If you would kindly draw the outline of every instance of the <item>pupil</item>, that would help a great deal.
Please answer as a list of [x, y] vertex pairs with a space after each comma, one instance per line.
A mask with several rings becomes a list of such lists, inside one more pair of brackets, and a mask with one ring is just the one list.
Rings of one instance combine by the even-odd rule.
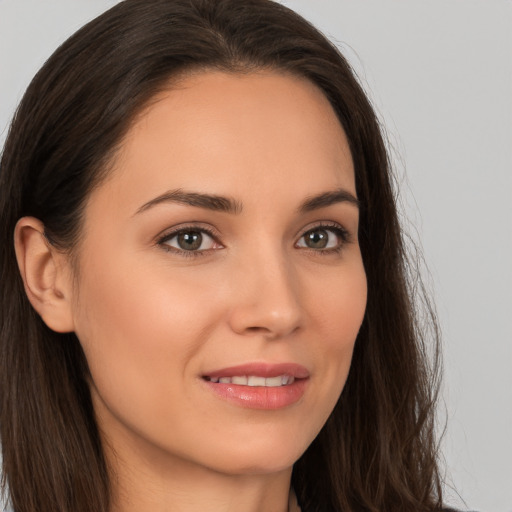
[[182, 233], [178, 235], [178, 244], [181, 249], [191, 251], [189, 250], [194, 250], [199, 249], [202, 243], [202, 234], [199, 232], [195, 232], [191, 231], [193, 232], [188, 232]]
[[328, 242], [328, 233], [324, 230], [317, 230], [311, 232], [307, 234], [306, 239], [306, 243], [310, 248], [321, 249], [326, 247]]

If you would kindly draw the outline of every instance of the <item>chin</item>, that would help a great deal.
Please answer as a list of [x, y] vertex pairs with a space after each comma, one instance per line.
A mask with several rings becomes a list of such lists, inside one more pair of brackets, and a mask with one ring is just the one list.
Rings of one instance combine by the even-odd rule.
[[[288, 439], [277, 442], [273, 442], [268, 439], [251, 440], [247, 442], [240, 442], [234, 443], [228, 448], [221, 450], [212, 456], [213, 465], [217, 471], [227, 474], [236, 475], [249, 475], [277, 473], [290, 470], [308, 447], [308, 443], [299, 441], [293, 438], [293, 436], [288, 436]], [[294, 444], [290, 441], [296, 441]]]

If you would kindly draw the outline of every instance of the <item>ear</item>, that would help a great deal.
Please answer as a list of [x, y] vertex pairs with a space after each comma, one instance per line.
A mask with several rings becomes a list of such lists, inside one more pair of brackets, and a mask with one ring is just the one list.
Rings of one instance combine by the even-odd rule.
[[17, 260], [27, 296], [32, 305], [49, 328], [57, 332], [70, 332], [74, 330], [74, 326], [72, 310], [72, 276], [67, 255], [50, 244], [44, 234], [44, 226], [41, 221], [33, 217], [23, 217], [17, 223], [15, 230], [15, 248]]

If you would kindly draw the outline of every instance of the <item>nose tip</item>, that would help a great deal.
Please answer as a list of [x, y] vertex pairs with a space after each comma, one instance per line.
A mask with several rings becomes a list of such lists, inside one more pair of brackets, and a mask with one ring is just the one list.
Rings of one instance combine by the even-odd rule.
[[[253, 321], [242, 327], [239, 331], [249, 333], [260, 334], [269, 339], [285, 337], [292, 333], [298, 329], [298, 316], [290, 313], [276, 310], [258, 315], [259, 318], [254, 318]], [[256, 325], [249, 325], [253, 323]]]

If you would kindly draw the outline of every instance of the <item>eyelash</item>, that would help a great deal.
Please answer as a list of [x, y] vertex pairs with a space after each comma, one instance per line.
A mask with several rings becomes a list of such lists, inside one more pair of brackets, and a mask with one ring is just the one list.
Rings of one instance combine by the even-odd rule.
[[[205, 233], [217, 243], [221, 245], [216, 234], [210, 229], [206, 227], [191, 225], [189, 226], [183, 226], [177, 229], [167, 233], [157, 239], [157, 245], [164, 250], [185, 257], [201, 257], [210, 254], [212, 250], [218, 249], [190, 250], [181, 250], [170, 246], [166, 243], [182, 233], [193, 232]], [[300, 249], [316, 254], [324, 256], [332, 254], [339, 254], [346, 244], [350, 243], [352, 239], [350, 233], [337, 223], [323, 222], [304, 231], [299, 239], [300, 240], [309, 233], [313, 231], [320, 230], [330, 231], [334, 233], [340, 241], [335, 247], [326, 249], [315, 249], [305, 247]]]

